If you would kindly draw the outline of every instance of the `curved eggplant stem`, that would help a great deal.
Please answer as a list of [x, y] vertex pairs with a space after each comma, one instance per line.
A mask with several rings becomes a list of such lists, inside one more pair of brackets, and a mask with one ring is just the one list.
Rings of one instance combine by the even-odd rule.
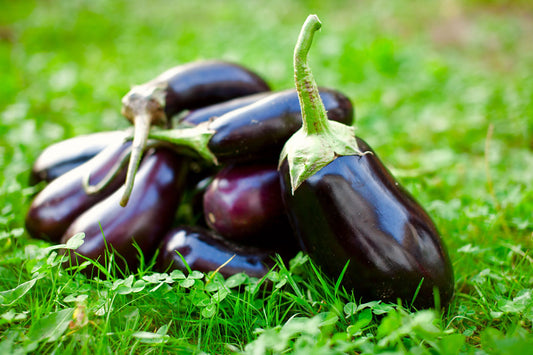
[[[99, 192], [106, 188], [119, 174], [125, 167], [127, 162], [129, 162], [132, 151], [131, 146], [129, 149], [123, 152], [117, 161], [108, 172], [101, 181], [94, 185], [90, 185], [90, 179], [91, 175], [90, 169], [84, 176], [82, 181], [83, 187], [87, 194], [94, 194]], [[157, 147], [165, 145], [165, 142], [155, 141], [148, 141], [145, 146], [143, 152], [151, 148]]]
[[303, 125], [301, 129], [294, 133], [286, 143], [280, 155], [279, 166], [287, 159], [291, 185], [291, 190], [293, 194], [303, 182], [339, 156], [350, 155], [362, 155], [358, 148], [353, 127], [329, 120], [324, 106], [319, 94], [318, 88], [308, 64], [308, 54], [316, 31], [322, 27], [317, 15], [309, 15], [301, 29], [294, 51], [294, 78], [301, 108]]
[[122, 153], [120, 157], [103, 179], [95, 185], [91, 185], [90, 182], [91, 171], [89, 169], [83, 178], [82, 183], [84, 189], [87, 194], [93, 194], [97, 193], [101, 191], [109, 185], [116, 177], [123, 168], [129, 159], [131, 151], [131, 148]]
[[125, 184], [125, 189], [120, 202], [121, 207], [125, 207], [127, 204], [133, 188], [135, 176], [143, 153], [145, 149], [150, 129], [151, 117], [149, 114], [141, 114], [134, 117], [134, 135], [127, 172]]
[[314, 33], [320, 29], [322, 25], [320, 21], [316, 15], [309, 15], [303, 25], [295, 46], [294, 53], [294, 73], [295, 83], [302, 112], [303, 129], [306, 134], [314, 134], [323, 132], [329, 130], [329, 122], [325, 108], [319, 94], [319, 90], [315, 81], [308, 63], [308, 54], [313, 41]]

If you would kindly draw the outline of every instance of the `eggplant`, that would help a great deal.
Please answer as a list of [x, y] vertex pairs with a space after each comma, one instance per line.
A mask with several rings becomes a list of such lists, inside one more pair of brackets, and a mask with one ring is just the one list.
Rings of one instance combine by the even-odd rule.
[[[273, 162], [277, 161], [282, 148], [287, 139], [302, 126], [300, 105], [297, 93], [294, 89], [290, 89], [270, 95], [255, 103], [230, 112], [217, 118], [209, 124], [209, 128], [215, 132], [208, 144], [209, 150], [216, 156], [218, 161], [226, 163], [263, 160]], [[321, 88], [320, 95], [327, 110], [329, 119], [351, 125], [354, 117], [352, 102], [345, 95], [333, 89]]]
[[194, 109], [239, 97], [271, 90], [266, 82], [256, 74], [240, 65], [228, 62], [211, 60], [212, 61], [198, 61], [182, 65], [169, 69], [153, 79], [141, 85], [135, 86], [122, 98], [122, 114], [134, 124], [134, 133], [132, 154], [130, 160], [126, 179], [124, 195], [120, 202], [122, 206], [126, 205], [133, 186], [134, 178], [141, 158], [142, 152], [145, 148], [148, 134], [151, 125], [158, 125], [169, 126], [171, 117], [176, 114], [188, 109]]
[[414, 305], [422, 308], [434, 306], [434, 288], [438, 289], [441, 306], [447, 305], [453, 295], [454, 283], [453, 271], [447, 251], [431, 218], [417, 202], [394, 178], [382, 163], [374, 151], [361, 139], [357, 138], [359, 148], [368, 153], [362, 156], [352, 155], [338, 157], [302, 183], [292, 195], [287, 160], [282, 164], [280, 170], [283, 199], [296, 235], [303, 248], [328, 276], [337, 278], [349, 260], [348, 267], [342, 281], [345, 288], [354, 290], [355, 295], [365, 300], [380, 299], [393, 302], [398, 298], [410, 303], [421, 283]]
[[[35, 196], [27, 213], [25, 221], [27, 231], [32, 237], [57, 243], [68, 227], [77, 216], [118, 189], [122, 183], [126, 172], [125, 167], [120, 168], [120, 162], [126, 158], [131, 148], [131, 141], [117, 141], [106, 148], [85, 163], [60, 176], [54, 180]], [[106, 186], [95, 193], [88, 194], [84, 188], [84, 181], [89, 175], [89, 183], [96, 185], [106, 178], [114, 169], [117, 173]]]
[[188, 224], [200, 225], [206, 227], [203, 205], [204, 195], [215, 176], [206, 176], [206, 177], [198, 181], [190, 191], [190, 198], [188, 202], [191, 207], [191, 212], [194, 217], [194, 223], [190, 223]]
[[167, 119], [185, 110], [194, 109], [257, 93], [270, 91], [269, 85], [257, 74], [239, 64], [218, 60], [200, 60], [194, 62], [183, 64], [167, 70], [148, 82], [134, 88], [123, 98], [125, 107], [134, 100], [136, 95], [140, 95], [139, 90], [143, 93], [161, 88], [164, 100], [162, 108]]
[[[184, 135], [186, 141], [203, 142], [191, 147], [201, 156], [207, 160], [211, 159], [211, 163], [245, 163], [253, 161], [276, 162], [285, 142], [302, 124], [300, 105], [297, 92], [293, 89], [269, 94], [255, 102], [228, 112], [208, 122], [202, 122], [197, 125], [198, 133], [185, 134], [188, 130], [192, 133], [194, 129], [177, 129], [154, 131], [149, 134], [151, 139], [182, 144]], [[324, 102], [329, 119], [349, 125], [353, 125], [354, 113], [353, 106], [349, 98], [340, 92], [330, 88], [320, 88], [320, 96]]]
[[[154, 151], [148, 151], [140, 167], [136, 187], [131, 196], [130, 204], [123, 208], [119, 206], [119, 201], [123, 193], [124, 186], [77, 217], [62, 236], [61, 242], [66, 243], [70, 238], [78, 233], [85, 233], [85, 242], [73, 252], [69, 252], [71, 263], [78, 264], [86, 258], [94, 260], [102, 264], [106, 263], [106, 253], [111, 250], [121, 255], [116, 259], [119, 269], [133, 270], [139, 265], [138, 254], [135, 244], [142, 250], [144, 258], [150, 259], [160, 241], [171, 226], [184, 189], [187, 170], [186, 159], [166, 149], [160, 148]], [[88, 272], [95, 271], [89, 267]]]
[[[187, 273], [187, 266], [191, 269], [206, 273], [217, 270], [222, 276], [226, 277], [242, 272], [252, 277], [260, 278], [266, 275], [275, 263], [273, 259], [274, 253], [263, 249], [240, 246], [225, 240], [212, 231], [205, 228], [182, 226], [171, 229], [159, 245], [155, 269], [160, 272], [167, 272], [171, 270], [180, 270]], [[188, 265], [183, 263], [182, 257]], [[222, 268], [221, 266], [227, 262]]]
[[295, 82], [302, 105], [303, 127], [288, 140], [280, 157], [280, 174], [283, 202], [294, 230], [303, 248], [330, 278], [338, 278], [343, 272], [342, 285], [364, 301], [378, 299], [395, 302], [399, 299], [417, 308], [446, 306], [452, 298], [454, 287], [453, 271], [446, 248], [431, 218], [418, 203], [393, 177], [370, 147], [361, 139], [355, 136], [353, 128], [328, 121], [312, 75], [307, 63], [307, 56], [314, 33], [321, 25], [317, 17], [312, 14], [305, 22], [295, 49]]
[[184, 116], [180, 118], [179, 123], [181, 125], [188, 125], [195, 126], [204, 122], [208, 122], [210, 120], [237, 109], [254, 103], [272, 94], [271, 92], [262, 92], [260, 93], [254, 94], [241, 97], [218, 103], [193, 110], [189, 112]]
[[67, 172], [84, 163], [89, 160], [111, 144], [125, 139], [128, 134], [124, 131], [107, 131], [73, 137], [53, 144], [44, 149], [35, 161], [32, 167], [30, 174], [29, 184], [32, 185], [42, 182], [48, 183]]
[[274, 249], [283, 244], [285, 249], [289, 246], [297, 252], [296, 241], [289, 223], [282, 202], [279, 176], [276, 164], [249, 164], [247, 165], [230, 165], [225, 167], [216, 174], [203, 195], [203, 208], [206, 224], [217, 233], [226, 239], [249, 245], [267, 247]]

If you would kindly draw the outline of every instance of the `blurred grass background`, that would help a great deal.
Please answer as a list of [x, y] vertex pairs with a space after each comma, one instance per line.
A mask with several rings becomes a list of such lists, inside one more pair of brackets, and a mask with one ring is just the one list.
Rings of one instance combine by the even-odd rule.
[[[304, 1], [176, 1], [38, 0], [16, 1], [0, 0], [0, 227], [8, 231], [23, 227], [23, 220], [32, 190], [27, 188], [28, 171], [34, 158], [47, 144], [79, 134], [129, 126], [120, 113], [120, 99], [132, 85], [142, 83], [174, 65], [205, 58], [218, 58], [238, 62], [261, 74], [275, 90], [292, 87], [292, 52], [299, 29], [308, 14], [316, 12], [323, 24], [310, 53], [312, 70], [319, 85], [333, 87], [347, 94], [355, 103], [357, 133], [369, 143], [402, 182], [431, 213], [448, 244], [456, 272], [458, 296], [450, 312], [450, 325], [472, 338], [473, 343], [483, 327], [519, 323], [530, 332], [532, 313], [521, 313], [511, 320], [489, 317], [503, 298], [510, 299], [533, 284], [530, 262], [516, 262], [531, 251], [533, 232], [533, 71], [533, 3], [529, 1], [482, 0]], [[496, 272], [499, 278], [479, 275], [486, 269]], [[27, 243], [22, 234], [19, 245]]]

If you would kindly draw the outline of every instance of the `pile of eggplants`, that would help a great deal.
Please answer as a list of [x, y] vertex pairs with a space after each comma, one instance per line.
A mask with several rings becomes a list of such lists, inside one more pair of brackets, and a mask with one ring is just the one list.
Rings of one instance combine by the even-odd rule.
[[[447, 306], [453, 294], [453, 272], [446, 249], [431, 218], [409, 193], [402, 188], [367, 144], [353, 133], [354, 110], [350, 99], [338, 90], [316, 86], [306, 62], [314, 31], [320, 27], [318, 18], [310, 16], [302, 29], [295, 52], [295, 89], [272, 91], [265, 80], [251, 70], [238, 64], [217, 60], [192, 62], [172, 68], [143, 84], [133, 87], [123, 98], [122, 114], [134, 124], [131, 130], [93, 133], [68, 139], [47, 147], [34, 162], [29, 183], [43, 187], [34, 197], [26, 217], [26, 229], [31, 236], [54, 243], [65, 243], [76, 234], [85, 233], [84, 243], [75, 250], [66, 250], [68, 265], [78, 265], [90, 259], [83, 271], [90, 275], [102, 276], [98, 270], [111, 265], [124, 272], [134, 271], [142, 261], [153, 260], [155, 271], [183, 270], [215, 271], [226, 277], [242, 271], [253, 277], [263, 277], [275, 264], [276, 254], [287, 261], [302, 250], [332, 279], [342, 278], [342, 285], [361, 300], [381, 299], [394, 302], [398, 299], [418, 307]], [[189, 218], [183, 218], [182, 207], [189, 211]]]

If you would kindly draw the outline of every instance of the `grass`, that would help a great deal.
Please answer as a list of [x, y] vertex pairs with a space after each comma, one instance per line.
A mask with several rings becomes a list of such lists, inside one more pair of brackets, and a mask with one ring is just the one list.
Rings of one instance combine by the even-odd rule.
[[[278, 1], [212, 1], [207, 5], [193, 2], [139, 1], [2, 1], [0, 19], [0, 167], [0, 353], [265, 353], [440, 353], [513, 354], [530, 352], [533, 314], [532, 220], [533, 200], [533, 105], [532, 54], [533, 8], [528, 1], [364, 1], [360, 2]], [[309, 13], [317, 13], [323, 24], [312, 48], [311, 63], [318, 85], [335, 87], [348, 95], [356, 105], [358, 134], [366, 140], [404, 185], [432, 215], [448, 247], [455, 270], [456, 296], [446, 312], [404, 310], [401, 306], [374, 302], [362, 304], [317, 272], [303, 255], [288, 265], [278, 265], [269, 276], [272, 288], [269, 292], [260, 282], [241, 275], [225, 280], [200, 274], [155, 274], [146, 266], [130, 275], [116, 276], [105, 281], [85, 278], [76, 270], [69, 274], [60, 267], [61, 257], [46, 243], [30, 239], [24, 230], [24, 217], [35, 189], [27, 185], [29, 167], [42, 149], [53, 142], [82, 133], [128, 127], [120, 112], [120, 100], [132, 84], [141, 83], [174, 65], [202, 58], [219, 58], [236, 61], [260, 73], [276, 90], [292, 87], [292, 49], [301, 25]]]

